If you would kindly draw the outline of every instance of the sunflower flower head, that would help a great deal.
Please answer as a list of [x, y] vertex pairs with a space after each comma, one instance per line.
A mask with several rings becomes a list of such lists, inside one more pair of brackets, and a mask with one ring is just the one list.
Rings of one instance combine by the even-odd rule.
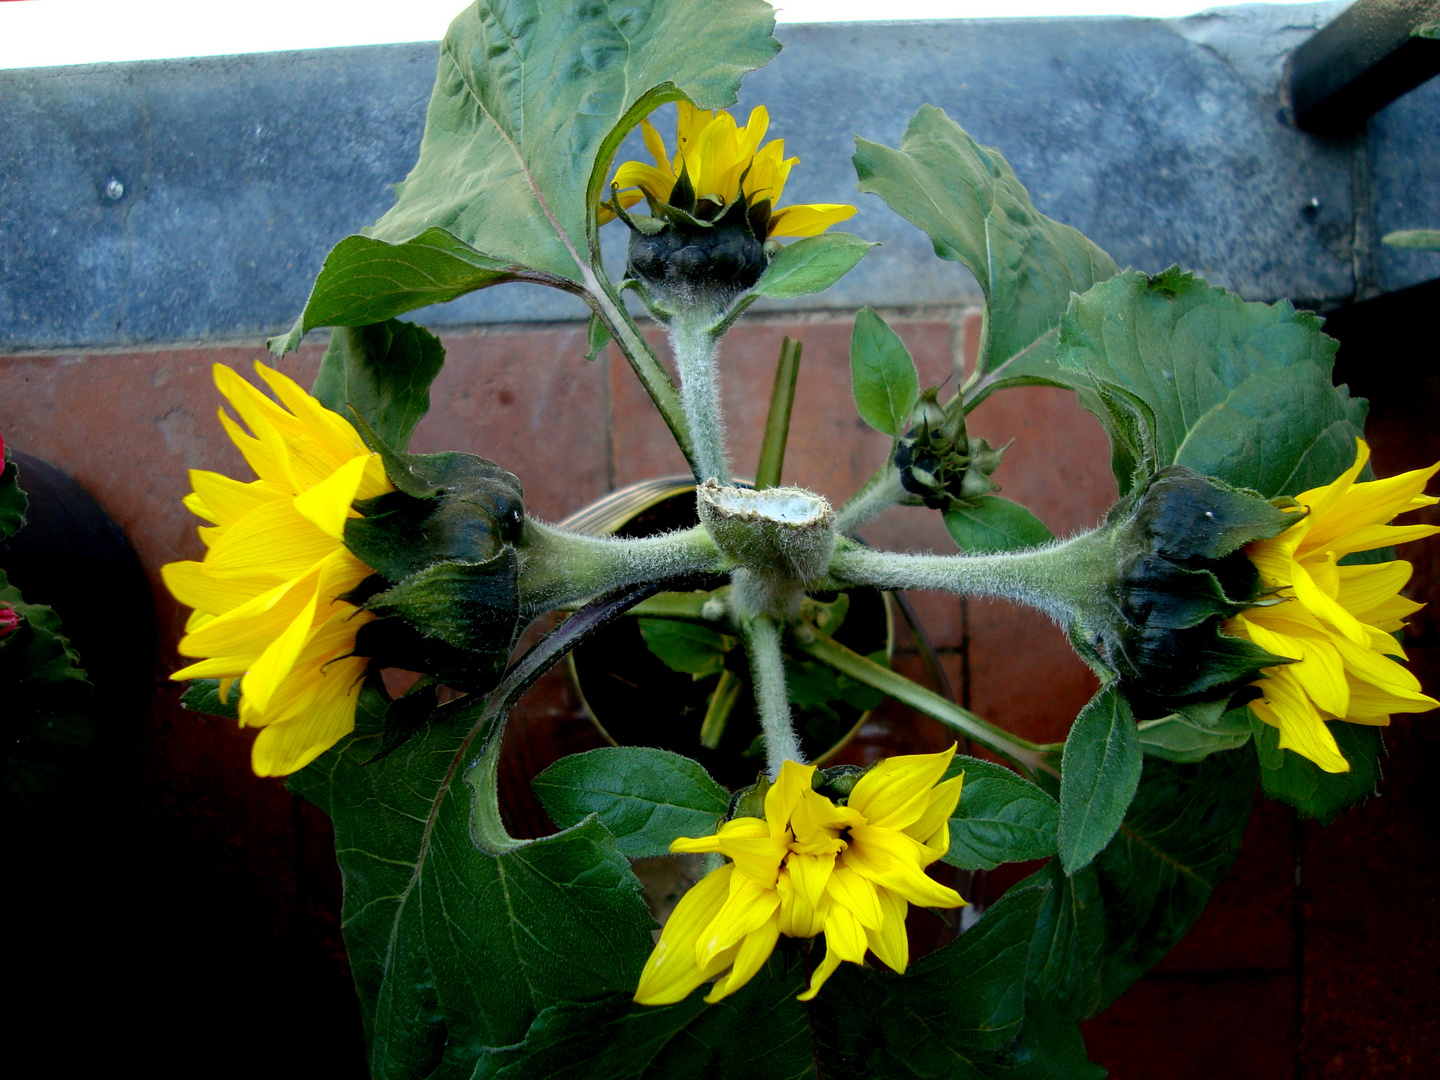
[[178, 651], [198, 661], [173, 674], [172, 679], [219, 678], [222, 699], [243, 676], [238, 711], [241, 725], [261, 728], [251, 754], [257, 775], [285, 775], [304, 767], [353, 729], [355, 710], [367, 659], [353, 655], [358, 628], [374, 617], [342, 599], [373, 572], [344, 546], [345, 522], [360, 516], [352, 504], [392, 491], [379, 455], [369, 451], [351, 423], [320, 404], [284, 374], [257, 362], [256, 372], [278, 401], [270, 398], [227, 366], [215, 365], [214, 380], [249, 432], [221, 408], [220, 421], [257, 476], [249, 483], [204, 470], [191, 470], [192, 491], [183, 502], [207, 524], [198, 530], [207, 550], [202, 560], [170, 563], [161, 569], [165, 584], [179, 601], [193, 608]]
[[[629, 273], [663, 298], [675, 292], [719, 297], [722, 302], [755, 284], [769, 259], [765, 245], [770, 238], [814, 236], [855, 214], [855, 207], [841, 204], [778, 205], [796, 157], [785, 158], [783, 139], [761, 144], [769, 124], [765, 107], [753, 108], [745, 126], [738, 126], [729, 112], [701, 110], [682, 100], [679, 104], [674, 156], [649, 120], [642, 121], [642, 133], [655, 164], [633, 161], [620, 164], [612, 183], [613, 201], [600, 207], [601, 224], [619, 215], [631, 226]], [[648, 199], [653, 215], [632, 217], [625, 212], [643, 198]]]
[[1417, 678], [1399, 662], [1406, 654], [1393, 635], [1421, 605], [1398, 595], [1411, 576], [1411, 564], [1403, 560], [1342, 566], [1343, 556], [1433, 536], [1440, 527], [1418, 524], [1395, 526], [1388, 524], [1395, 515], [1440, 503], [1422, 492], [1440, 464], [1382, 480], [1356, 482], [1370, 455], [1366, 443], [1358, 439], [1356, 461], [1333, 482], [1296, 496], [1298, 521], [1278, 536], [1250, 544], [1245, 550], [1264, 582], [1283, 602], [1245, 611], [1227, 624], [1227, 631], [1293, 663], [1265, 669], [1256, 686], [1262, 695], [1249, 706], [1260, 719], [1280, 730], [1279, 745], [1304, 756], [1331, 774], [1350, 770], [1325, 720], [1386, 726], [1392, 713], [1427, 711], [1440, 703], [1421, 692]]
[[671, 851], [723, 854], [729, 861], [703, 878], [677, 905], [643, 971], [634, 1000], [651, 1006], [679, 1002], [704, 982], [720, 976], [705, 1001], [715, 1002], [740, 989], [760, 970], [782, 935], [802, 939], [825, 933], [827, 951], [800, 1000], [811, 1000], [843, 960], [860, 964], [869, 950], [894, 971], [904, 972], [910, 958], [904, 921], [909, 904], [949, 908], [966, 903], [958, 893], [926, 876], [925, 868], [945, 854], [949, 845], [948, 821], [959, 800], [963, 775], [943, 780], [955, 747], [941, 753], [887, 758], [864, 774], [844, 799], [833, 801], [813, 789], [814, 767], [785, 761], [779, 778], [764, 796], [764, 817], [735, 816], [710, 837], [676, 839]]

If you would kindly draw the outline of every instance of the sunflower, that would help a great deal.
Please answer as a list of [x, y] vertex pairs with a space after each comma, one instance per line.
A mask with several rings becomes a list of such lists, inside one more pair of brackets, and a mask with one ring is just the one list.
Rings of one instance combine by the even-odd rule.
[[[644, 196], [654, 204], [673, 204], [677, 184], [683, 177], [690, 190], [685, 202], [695, 199], [695, 217], [710, 221], [743, 194], [748, 208], [764, 206], [768, 219], [763, 236], [803, 237], [816, 235], [855, 214], [855, 207], [842, 204], [803, 204], [773, 209], [778, 204], [791, 168], [800, 161], [797, 157], [785, 159], [783, 139], [760, 145], [768, 127], [768, 112], [763, 106], [753, 109], [744, 128], [737, 125], [729, 112], [697, 109], [686, 101], [678, 102], [677, 150], [672, 159], [661, 136], [647, 118], [641, 124], [644, 140], [656, 164], [630, 161], [620, 165], [614, 179], [621, 207], [630, 208]], [[616, 215], [602, 205], [600, 219], [603, 224]]]
[[861, 964], [868, 949], [894, 971], [904, 972], [910, 958], [904, 923], [908, 905], [955, 907], [965, 903], [959, 894], [927, 877], [923, 870], [949, 850], [948, 820], [959, 801], [963, 776], [942, 780], [955, 751], [897, 757], [882, 761], [861, 777], [842, 806], [812, 789], [815, 767], [785, 761], [778, 779], [764, 797], [765, 818], [735, 817], [711, 837], [676, 839], [670, 849], [677, 852], [719, 852], [732, 860], [701, 879], [678, 903], [644, 969], [634, 1000], [656, 1006], [680, 1001], [703, 982], [723, 974], [705, 1000], [713, 1003], [737, 991], [758, 972], [782, 935], [800, 938], [825, 933], [827, 953], [799, 1000], [811, 1000], [842, 961]]
[[262, 776], [285, 775], [304, 767], [353, 729], [355, 708], [367, 659], [352, 655], [358, 628], [373, 617], [341, 599], [373, 572], [344, 546], [344, 523], [358, 514], [351, 504], [392, 491], [378, 455], [370, 452], [349, 422], [320, 404], [284, 374], [257, 362], [256, 372], [279, 400], [277, 404], [227, 366], [214, 366], [215, 383], [249, 429], [247, 433], [221, 408], [219, 420], [259, 478], [247, 483], [201, 469], [189, 472], [193, 488], [184, 505], [211, 525], [198, 529], [207, 550], [203, 560], [171, 563], [161, 569], [164, 582], [176, 599], [194, 609], [178, 648], [181, 655], [202, 659], [170, 676], [174, 679], [219, 678], [222, 701], [236, 679], [243, 677], [238, 711], [241, 725], [261, 728], [252, 750], [253, 771]]
[[1303, 518], [1272, 539], [1255, 542], [1244, 548], [1266, 585], [1283, 599], [1277, 604], [1251, 609], [1227, 622], [1226, 632], [1247, 639], [1275, 655], [1293, 658], [1295, 663], [1264, 669], [1256, 685], [1262, 697], [1249, 706], [1261, 720], [1280, 729], [1279, 745], [1304, 756], [1331, 774], [1350, 769], [1325, 720], [1385, 726], [1393, 712], [1424, 712], [1440, 704], [1422, 692], [1415, 676], [1398, 662], [1406, 653], [1392, 636], [1421, 605], [1398, 595], [1411, 576], [1411, 564], [1402, 560], [1360, 565], [1339, 565], [1341, 557], [1435, 535], [1440, 527], [1425, 525], [1389, 526], [1393, 516], [1440, 502], [1422, 491], [1440, 465], [1370, 482], [1355, 482], [1370, 456], [1367, 444], [1358, 439], [1356, 462], [1333, 482], [1296, 495]]

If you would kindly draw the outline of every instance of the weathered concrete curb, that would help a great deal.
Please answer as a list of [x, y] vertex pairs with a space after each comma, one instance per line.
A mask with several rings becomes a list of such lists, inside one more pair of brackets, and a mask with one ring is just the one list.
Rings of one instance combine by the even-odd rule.
[[[1278, 90], [1284, 55], [1344, 4], [1231, 8], [1179, 20], [1097, 19], [781, 25], [782, 55], [747, 81], [740, 108], [765, 102], [773, 129], [803, 161], [786, 194], [798, 201], [857, 202], [861, 211], [846, 228], [884, 244], [838, 287], [797, 307], [950, 305], [979, 299], [966, 271], [935, 259], [927, 239], [870, 196], [856, 196], [850, 158], [855, 133], [894, 145], [920, 103], [941, 105], [979, 140], [1002, 149], [1042, 210], [1083, 230], [1125, 264], [1155, 271], [1176, 261], [1250, 297], [1326, 304], [1412, 284], [1440, 273], [1440, 257], [1380, 247], [1385, 231], [1440, 223], [1440, 79], [1377, 114], [1366, 137], [1328, 143], [1285, 125]], [[415, 155], [433, 75], [435, 45], [417, 44], [0, 72], [0, 352], [259, 337], [290, 325], [329, 246], [382, 214]], [[577, 318], [584, 313], [573, 299], [535, 287], [508, 286], [470, 296], [418, 316], [434, 326]]]

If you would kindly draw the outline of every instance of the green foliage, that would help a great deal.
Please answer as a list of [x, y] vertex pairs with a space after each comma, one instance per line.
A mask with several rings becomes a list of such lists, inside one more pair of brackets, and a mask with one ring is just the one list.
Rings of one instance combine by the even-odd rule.
[[949, 822], [950, 845], [943, 861], [963, 869], [993, 869], [1003, 863], [1045, 858], [1057, 853], [1059, 809], [1055, 800], [1039, 787], [1002, 766], [975, 758], [956, 756], [947, 773], [948, 777], [964, 772], [961, 800]]
[[698, 623], [679, 619], [639, 618], [638, 627], [648, 648], [672, 671], [690, 674], [696, 681], [719, 674], [724, 668], [726, 655], [737, 645], [737, 639], [729, 635], [722, 634]]
[[866, 307], [857, 313], [852, 334], [850, 360], [854, 400], [861, 417], [873, 428], [893, 437], [901, 434], [919, 398], [919, 377], [912, 358], [901, 339], [872, 308]]
[[876, 1080], [880, 1078], [944, 1078], [948, 1080], [1038, 1080], [1043, 1077], [1064, 1077], [1082, 1080], [1103, 1075], [1103, 1071], [1088, 1062], [1078, 1032], [1049, 1009], [1028, 1007], [1024, 975], [1038, 912], [1046, 897], [1044, 888], [1011, 889], [967, 932], [951, 944], [914, 963], [902, 978], [843, 964], [810, 1007], [816, 1030], [819, 1071], [827, 1080]]
[[973, 500], [973, 504], [955, 503], [944, 514], [943, 520], [948, 531], [961, 551], [973, 553], [1013, 551], [1046, 543], [1054, 539], [1054, 535], [1031, 511], [1016, 503], [998, 496], [986, 495]]
[[780, 48], [771, 36], [774, 12], [759, 0], [738, 0], [718, 6], [705, 0], [657, 0], [641, 5], [622, 0], [597, 0], [583, 4], [475, 4], [458, 15], [445, 35], [418, 163], [397, 190], [397, 204], [364, 236], [343, 240], [327, 260], [300, 320], [288, 338], [271, 343], [283, 352], [310, 328], [343, 319], [349, 325], [370, 324], [507, 279], [532, 280], [578, 292], [596, 258], [594, 213], [620, 140], [657, 106], [684, 97], [703, 109], [732, 105], [743, 73], [765, 64]]
[[612, 337], [603, 320], [592, 314], [587, 322], [587, 344], [586, 359], [593, 362], [611, 341]]
[[1249, 713], [1259, 763], [1262, 787], [1265, 794], [1295, 807], [1301, 815], [1328, 824], [1343, 810], [1377, 792], [1385, 748], [1380, 728], [1337, 721], [1328, 722], [1327, 726], [1351, 768], [1346, 773], [1328, 773], [1307, 758], [1279, 746], [1280, 731]]
[[1366, 405], [1331, 383], [1336, 342], [1321, 333], [1322, 320], [1283, 301], [1273, 305], [1249, 302], [1173, 268], [1153, 277], [1129, 270], [1076, 297], [1065, 314], [1054, 358], [1029, 358], [1006, 369], [1007, 378], [1048, 382], [1076, 390], [1083, 405], [1103, 421], [1111, 438], [1115, 473], [1123, 495], [1164, 465], [1179, 464], [1269, 497], [1295, 493], [1331, 480], [1353, 461]]
[[77, 766], [95, 738], [92, 717], [94, 694], [78, 655], [62, 632], [60, 618], [51, 606], [26, 603], [18, 589], [10, 585], [4, 571], [0, 569], [0, 608], [12, 609], [19, 618], [16, 627], [0, 639], [0, 717], [3, 721], [3, 782], [8, 811], [43, 813], [85, 781]]
[[24, 525], [28, 502], [25, 492], [18, 483], [19, 465], [7, 457], [0, 459], [0, 542], [15, 533]]
[[219, 692], [220, 679], [196, 679], [191, 681], [181, 696], [181, 705], [188, 710], [219, 717], [238, 720], [238, 709], [241, 692], [240, 680], [236, 680], [231, 686], [223, 702]]
[[1213, 753], [1243, 747], [1251, 738], [1250, 714], [1248, 708], [1242, 706], [1225, 712], [1216, 724], [1206, 725], [1180, 713], [1141, 724], [1138, 730], [1139, 741], [1144, 754], [1175, 762], [1196, 763]]
[[429, 410], [429, 387], [444, 363], [444, 349], [438, 338], [417, 325], [393, 320], [360, 327], [336, 326], [311, 392], [326, 407], [345, 417], [357, 412], [387, 446], [403, 452], [417, 423]]
[[827, 232], [816, 236], [801, 238], [782, 247], [771, 259], [753, 290], [756, 295], [776, 299], [788, 299], [821, 292], [833, 285], [858, 264], [875, 244], [846, 233]]
[[1253, 756], [1242, 754], [1218, 754], [1192, 766], [1147, 758], [1139, 787], [1117, 834], [1088, 867], [1067, 878], [1054, 861], [1015, 888], [1048, 884], [1050, 891], [1036, 921], [1029, 961], [1030, 992], [1050, 1004], [1064, 1020], [1081, 1021], [1100, 1012], [1175, 946], [1194, 923], [1237, 855], [1252, 805], [1256, 774]]
[[1065, 742], [1062, 760], [1058, 831], [1059, 857], [1066, 873], [1072, 874], [1088, 865], [1110, 841], [1121, 824], [1139, 783], [1143, 760], [1130, 707], [1113, 684], [1102, 688], [1076, 719]]
[[804, 987], [802, 968], [775, 958], [743, 991], [712, 1006], [703, 1004], [704, 988], [675, 1006], [636, 1006], [625, 994], [585, 1003], [557, 1005], [539, 1014], [522, 1044], [486, 1051], [474, 1075], [475, 1080], [593, 1080], [689, 1080], [694, 1077], [742, 1077], [746, 1080], [796, 1080], [814, 1076], [813, 1042], [804, 1007], [793, 999]]
[[605, 747], [563, 758], [536, 776], [531, 785], [553, 820], [563, 828], [575, 827], [593, 813], [613, 836], [621, 853], [634, 859], [666, 854], [676, 837], [713, 835], [729, 804], [729, 793], [713, 781], [698, 763], [672, 752], [646, 747]]
[[[1118, 271], [1112, 259], [1075, 229], [1050, 220], [1035, 209], [1027, 192], [997, 149], [980, 146], [940, 109], [926, 105], [912, 117], [898, 150], [858, 138], [854, 161], [861, 191], [878, 194], [890, 208], [931, 236], [937, 256], [964, 264], [976, 277], [987, 299], [986, 335], [977, 364], [979, 372], [990, 373], [1008, 359], [1033, 346], [1056, 326], [1073, 292], [1081, 293]], [[1049, 353], [1043, 342], [1036, 351]]]
[[1440, 229], [1394, 230], [1383, 237], [1382, 242], [1390, 246], [1415, 250], [1440, 251]]

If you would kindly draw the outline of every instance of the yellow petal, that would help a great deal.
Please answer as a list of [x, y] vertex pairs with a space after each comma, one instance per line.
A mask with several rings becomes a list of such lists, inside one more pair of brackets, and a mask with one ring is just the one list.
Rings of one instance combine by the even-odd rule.
[[944, 774], [954, 756], [956, 748], [953, 744], [949, 749], [934, 754], [896, 756], [879, 762], [861, 777], [850, 794], [848, 805], [864, 817], [870, 824], [892, 829], [903, 829], [915, 823], [929, 807], [931, 791]]
[[883, 926], [884, 914], [877, 895], [877, 885], [862, 877], [846, 865], [840, 864], [828, 878], [824, 886], [836, 906], [846, 908], [864, 929], [877, 931]]
[[876, 893], [883, 915], [882, 927], [877, 931], [867, 928], [866, 935], [870, 950], [895, 972], [902, 973], [907, 969], [909, 957], [908, 940], [905, 924], [908, 905], [904, 899], [884, 888], [877, 886]]
[[182, 561], [161, 566], [161, 576], [168, 590], [180, 603], [208, 614], [217, 615], [235, 608], [284, 583], [284, 578], [258, 572], [245, 575], [217, 575], [210, 572], [203, 562]]
[[734, 866], [726, 865], [710, 873], [684, 895], [666, 922], [659, 939], [642, 972], [634, 999], [637, 1003], [649, 1005], [671, 1004], [684, 999], [696, 988], [724, 968], [708, 971], [697, 964], [695, 956], [697, 942], [727, 899]]
[[762, 926], [748, 934], [735, 952], [731, 970], [716, 982], [713, 989], [703, 1000], [712, 1004], [737, 991], [750, 981], [765, 963], [777, 943], [779, 935], [779, 914], [777, 910]]
[[352, 515], [352, 507], [372, 457], [378, 460], [379, 454], [353, 457], [323, 481], [294, 497], [293, 502], [294, 509], [323, 532], [338, 541], [343, 541], [345, 521]]
[[930, 793], [928, 807], [917, 821], [902, 831], [942, 855], [949, 849], [948, 821], [953, 815], [960, 799], [964, 774], [962, 773], [935, 786]]
[[1292, 568], [1292, 582], [1296, 599], [1310, 611], [1329, 623], [1334, 629], [1359, 645], [1365, 645], [1369, 638], [1362, 624], [1334, 599], [1319, 588], [1303, 566], [1296, 562]]
[[1333, 736], [1310, 700], [1282, 667], [1270, 677], [1256, 684], [1265, 696], [1258, 702], [1252, 702], [1251, 707], [1262, 719], [1280, 729], [1279, 746], [1303, 755], [1329, 773], [1349, 772], [1349, 764], [1340, 752]]
[[768, 232], [770, 236], [805, 237], [821, 234], [832, 225], [848, 219], [857, 212], [854, 206], [839, 204], [799, 204], [781, 208], [772, 215]]
[[924, 874], [923, 867], [934, 861], [937, 854], [903, 833], [879, 827], [867, 825], [853, 828], [851, 845], [841, 858], [841, 863], [877, 884], [893, 891], [910, 903], [933, 907], [956, 907], [965, 903], [957, 892], [936, 882]]
[[825, 924], [827, 952], [826, 957], [814, 972], [808, 989], [796, 998], [801, 1001], [812, 1000], [826, 981], [843, 960], [861, 964], [868, 944], [862, 927], [849, 911], [837, 906], [831, 910]]
[[[335, 671], [335, 678], [343, 684], [335, 693], [318, 698], [304, 716], [266, 726], [259, 732], [252, 750], [252, 767], [258, 776], [283, 776], [303, 768], [353, 730], [356, 702], [362, 687], [364, 661], [352, 661], [349, 681], [344, 683], [342, 671]], [[247, 676], [246, 693], [242, 695], [242, 704], [249, 697]]]
[[768, 921], [774, 918], [780, 905], [780, 899], [775, 889], [761, 887], [740, 873], [731, 876], [728, 898], [696, 942], [696, 963], [703, 967], [717, 955], [740, 943], [743, 938], [761, 928]]
[[785, 864], [790, 874], [791, 881], [795, 887], [803, 896], [805, 903], [812, 908], [818, 907], [825, 892], [829, 880], [835, 867], [835, 853], [817, 855], [792, 853], [788, 857]]
[[771, 830], [776, 836], [783, 835], [788, 826], [789, 820], [800, 801], [802, 792], [811, 791], [815, 767], [787, 760], [783, 762], [780, 775], [767, 793], [765, 799], [765, 815]]

